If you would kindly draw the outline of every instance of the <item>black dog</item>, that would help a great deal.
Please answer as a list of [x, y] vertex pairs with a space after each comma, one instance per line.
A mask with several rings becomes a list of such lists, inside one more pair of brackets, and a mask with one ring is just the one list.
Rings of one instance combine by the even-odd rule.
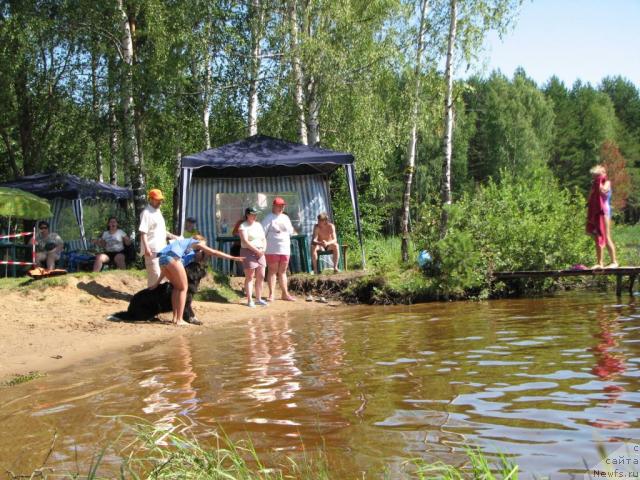
[[[110, 316], [109, 319], [130, 321], [137, 320], [149, 320], [155, 317], [160, 313], [172, 311], [171, 295], [173, 288], [169, 281], [161, 284], [153, 290], [145, 289], [138, 292], [131, 299], [127, 311], [119, 312]], [[203, 323], [196, 318], [191, 305], [193, 296], [197, 292], [200, 281], [206, 276], [206, 267], [200, 263], [195, 261], [186, 266], [186, 270], [188, 281], [188, 286], [186, 302], [183, 317], [184, 321], [198, 325]]]

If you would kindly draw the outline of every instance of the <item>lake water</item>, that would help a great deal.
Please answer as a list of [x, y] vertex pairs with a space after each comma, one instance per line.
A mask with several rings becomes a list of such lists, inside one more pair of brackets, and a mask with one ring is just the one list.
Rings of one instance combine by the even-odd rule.
[[[612, 293], [567, 293], [552, 298], [428, 304], [409, 307], [329, 307], [321, 304], [312, 313], [272, 317], [265, 308], [251, 322], [234, 322], [190, 336], [181, 335], [161, 344], [87, 362], [16, 387], [0, 389], [0, 468], [22, 474], [40, 466], [49, 451], [54, 433], [58, 436], [47, 464], [61, 471], [83, 471], [94, 453], [118, 437], [131, 415], [168, 428], [187, 425], [201, 435], [220, 427], [233, 439], [250, 437], [261, 456], [281, 452], [295, 456], [304, 449], [324, 448], [336, 478], [381, 478], [384, 470], [391, 479], [406, 476], [406, 461], [415, 457], [461, 465], [465, 462], [464, 446], [477, 444], [488, 454], [506, 453], [524, 470], [522, 477], [582, 478], [586, 465], [597, 464], [599, 443], [612, 452], [624, 441], [640, 439], [640, 310], [631, 296], [618, 300]], [[120, 459], [111, 449], [103, 462], [115, 469]]]

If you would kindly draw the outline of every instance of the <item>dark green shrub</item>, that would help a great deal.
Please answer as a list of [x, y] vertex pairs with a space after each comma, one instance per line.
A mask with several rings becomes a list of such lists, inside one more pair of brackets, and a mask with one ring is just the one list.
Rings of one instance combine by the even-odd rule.
[[466, 194], [449, 208], [449, 223], [446, 236], [438, 241], [435, 225], [440, 212], [430, 208], [423, 216], [421, 235], [426, 249], [432, 251], [436, 260], [440, 265], [440, 286], [444, 294], [457, 294], [473, 291], [488, 293], [492, 273], [501, 271], [563, 269], [577, 263], [587, 263], [592, 255], [592, 241], [584, 232], [586, 210], [584, 197], [561, 187], [547, 169], [540, 169], [518, 177], [503, 171], [500, 182], [490, 181], [476, 190], [473, 194]]

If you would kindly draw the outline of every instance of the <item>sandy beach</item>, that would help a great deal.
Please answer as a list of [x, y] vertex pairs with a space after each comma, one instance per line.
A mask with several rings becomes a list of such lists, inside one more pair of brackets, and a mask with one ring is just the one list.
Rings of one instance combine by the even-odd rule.
[[[116, 322], [107, 319], [110, 314], [126, 309], [131, 295], [146, 287], [146, 279], [124, 272], [114, 272], [93, 276], [66, 276], [66, 285], [42, 288], [38, 287], [0, 290], [1, 305], [0, 316], [3, 332], [0, 338], [0, 382], [33, 371], [48, 372], [70, 366], [82, 359], [98, 356], [112, 352], [169, 338], [178, 331], [182, 334], [199, 331], [232, 320], [250, 319], [257, 311], [249, 308], [239, 300], [234, 303], [225, 303], [194, 301], [193, 306], [199, 319], [203, 322], [203, 326], [176, 327], [170, 323], [171, 313], [161, 314], [160, 321], [146, 322]], [[316, 302], [308, 303], [301, 297], [295, 302], [278, 300], [266, 307], [273, 313], [292, 312], [319, 307]], [[201, 289], [215, 287], [209, 276], [201, 285]], [[239, 287], [242, 279], [235, 277], [233, 285]]]

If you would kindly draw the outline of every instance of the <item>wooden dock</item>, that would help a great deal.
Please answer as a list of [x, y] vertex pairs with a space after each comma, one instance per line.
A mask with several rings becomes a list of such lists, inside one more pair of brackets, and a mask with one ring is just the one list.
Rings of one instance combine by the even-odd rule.
[[505, 280], [527, 278], [554, 278], [576, 276], [600, 276], [604, 275], [609, 276], [616, 275], [616, 295], [621, 297], [622, 291], [622, 280], [624, 276], [629, 276], [629, 294], [633, 294], [633, 288], [637, 275], [640, 274], [640, 267], [632, 266], [627, 267], [607, 268], [603, 268], [579, 270], [558, 270], [536, 271], [522, 271], [500, 272], [495, 272], [493, 276], [495, 280]]

